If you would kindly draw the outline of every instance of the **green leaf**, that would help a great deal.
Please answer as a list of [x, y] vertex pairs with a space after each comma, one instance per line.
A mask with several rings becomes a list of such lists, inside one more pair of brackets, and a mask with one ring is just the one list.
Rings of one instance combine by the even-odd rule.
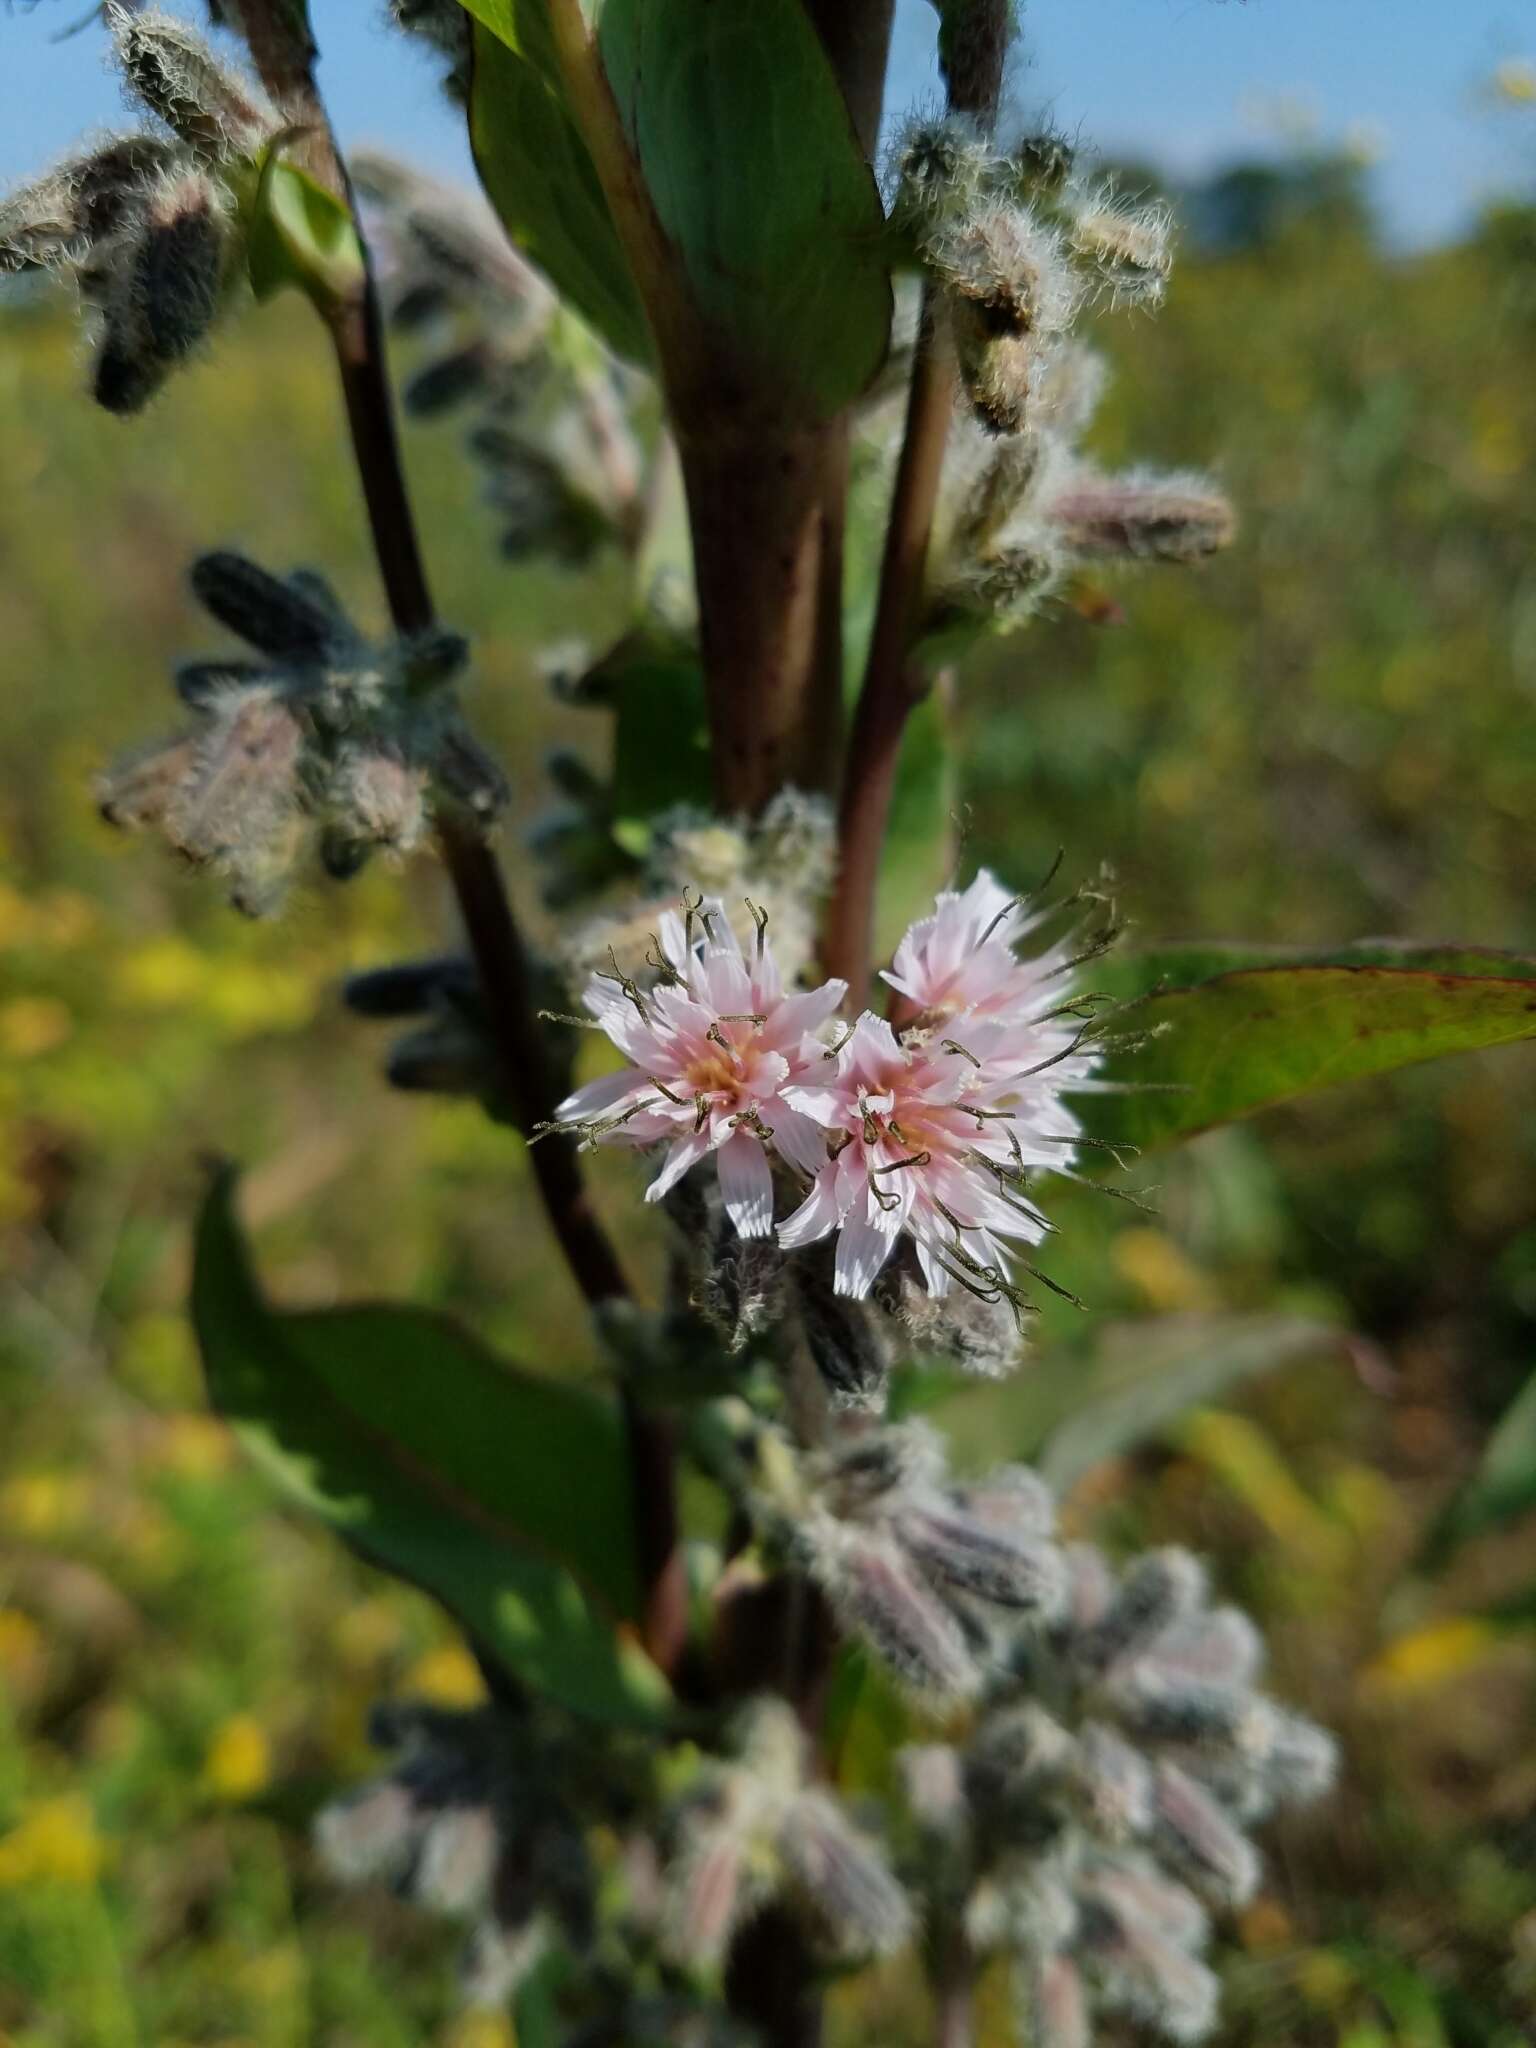
[[711, 770], [702, 668], [696, 648], [658, 627], [640, 626], [616, 645], [585, 681], [614, 704], [613, 806], [616, 837], [627, 852], [642, 859], [648, 850], [656, 815], [678, 804], [710, 805]]
[[645, 318], [592, 161], [566, 107], [551, 54], [541, 5], [487, 4], [475, 7], [474, 66], [469, 116], [471, 143], [481, 180], [512, 241], [544, 272], [560, 295], [622, 356], [647, 361], [652, 348]]
[[1156, 1437], [1188, 1410], [1207, 1404], [1246, 1379], [1337, 1348], [1340, 1336], [1327, 1325], [1299, 1317], [1190, 1315], [1103, 1325], [1084, 1343], [1058, 1345], [1031, 1362], [1018, 1377], [959, 1392], [929, 1408], [950, 1438], [958, 1459], [994, 1463], [998, 1457], [1031, 1459], [1055, 1488], [1065, 1491], [1094, 1465]]
[[281, 138], [265, 154], [249, 204], [247, 235], [247, 268], [257, 301], [265, 301], [289, 285], [302, 291], [325, 313], [360, 288], [364, 275], [363, 253], [349, 207], [297, 165], [283, 160]]
[[1080, 1107], [1090, 1135], [1139, 1146], [1164, 1144], [1338, 1083], [1388, 1072], [1444, 1055], [1536, 1037], [1536, 959], [1494, 952], [1370, 945], [1306, 957], [1241, 949], [1189, 948], [1101, 963], [1093, 970], [1094, 984], [1116, 994], [1148, 990], [1124, 1019], [1126, 1032], [1153, 1031], [1151, 1042], [1110, 1054], [1104, 1078], [1130, 1086], [1127, 1093], [1085, 1097]]
[[813, 416], [830, 417], [868, 386], [884, 359], [893, 307], [877, 183], [854, 134], [842, 94], [802, 0], [751, 0], [751, 5], [699, 4], [699, 0], [596, 0], [598, 48], [620, 120], [659, 226], [677, 254], [694, 305], [719, 344], [758, 381], [793, 396]]
[[1536, 1509], [1536, 1377], [1534, 1373], [1502, 1416], [1472, 1477], [1455, 1495], [1430, 1532], [1426, 1547], [1426, 1563], [1441, 1563], [1457, 1545]]
[[422, 1311], [379, 1304], [316, 1312], [279, 1312], [268, 1306], [256, 1283], [232, 1207], [234, 1175], [226, 1169], [216, 1178], [198, 1222], [191, 1309], [213, 1403], [285, 1496], [332, 1526], [363, 1558], [431, 1592], [520, 1678], [580, 1711], [614, 1722], [653, 1722], [669, 1704], [666, 1683], [633, 1638], [639, 1597], [632, 1545], [628, 1471], [616, 1415], [584, 1392], [514, 1371], [449, 1322]]

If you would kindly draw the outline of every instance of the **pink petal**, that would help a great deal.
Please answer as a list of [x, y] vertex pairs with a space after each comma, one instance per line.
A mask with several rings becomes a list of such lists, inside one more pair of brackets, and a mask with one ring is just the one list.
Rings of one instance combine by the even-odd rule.
[[759, 1237], [771, 1234], [773, 1219], [772, 1175], [761, 1140], [743, 1128], [738, 1130], [718, 1148], [717, 1159], [721, 1191], [726, 1211], [740, 1236]]
[[708, 1137], [703, 1134], [691, 1133], [673, 1143], [661, 1170], [646, 1190], [645, 1200], [649, 1203], [659, 1201], [691, 1167], [699, 1162], [710, 1149]]
[[774, 1149], [790, 1164], [809, 1174], [816, 1175], [826, 1163], [826, 1141], [817, 1121], [788, 1107], [782, 1098], [772, 1106], [771, 1115]]
[[788, 1250], [821, 1240], [836, 1227], [840, 1216], [835, 1187], [835, 1174], [826, 1168], [818, 1176], [815, 1184], [804, 1202], [778, 1226], [777, 1236], [780, 1245]]
[[851, 1213], [845, 1220], [838, 1236], [834, 1274], [834, 1292], [839, 1295], [863, 1299], [892, 1252], [895, 1242], [894, 1236], [875, 1228]]
[[556, 1119], [565, 1122], [585, 1122], [615, 1107], [631, 1094], [638, 1097], [650, 1091], [648, 1079], [631, 1067], [603, 1075], [575, 1090], [560, 1103], [555, 1112]]

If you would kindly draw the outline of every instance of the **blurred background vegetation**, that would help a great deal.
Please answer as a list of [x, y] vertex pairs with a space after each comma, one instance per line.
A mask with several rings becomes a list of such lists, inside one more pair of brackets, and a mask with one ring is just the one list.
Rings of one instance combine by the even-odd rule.
[[[297, 305], [257, 313], [133, 429], [86, 406], [67, 326], [47, 302], [0, 318], [0, 1918], [0, 2040], [10, 2048], [508, 2048], [504, 2022], [452, 2017], [448, 1938], [386, 1899], [343, 1898], [320, 1881], [306, 1847], [306, 1819], [327, 1789], [368, 1767], [365, 1708], [382, 1691], [470, 1699], [476, 1671], [426, 1603], [349, 1563], [327, 1538], [280, 1517], [204, 1409], [183, 1313], [188, 1218], [210, 1150], [236, 1155], [273, 1287], [308, 1303], [380, 1292], [451, 1307], [535, 1367], [582, 1367], [581, 1312], [534, 1219], [517, 1142], [470, 1107], [386, 1093], [378, 1039], [337, 1005], [345, 971], [444, 943], [449, 905], [430, 865], [300, 897], [281, 923], [242, 925], [208, 887], [98, 824], [90, 782], [112, 749], [174, 721], [166, 664], [207, 644], [177, 571], [197, 548], [232, 541], [272, 566], [323, 563], [363, 620], [379, 612], [326, 361]], [[1078, 870], [1108, 859], [1139, 934], [1316, 944], [1381, 935], [1536, 950], [1536, 210], [1511, 201], [1459, 246], [1397, 258], [1378, 245], [1349, 164], [1322, 157], [1237, 170], [1184, 198], [1189, 237], [1166, 312], [1103, 331], [1119, 377], [1095, 438], [1106, 460], [1215, 464], [1245, 516], [1241, 544], [1206, 570], [1081, 589], [967, 680], [961, 699], [964, 859], [1027, 881], [1064, 845]], [[1536, 1608], [1527, 1522], [1424, 1565], [1422, 1538], [1531, 1369], [1536, 1323], [1536, 1056], [1528, 1048], [1415, 1071], [1208, 1137], [1163, 1163], [1151, 1214], [1075, 1190], [1064, 1205], [1062, 1274], [1091, 1304], [1043, 1322], [1088, 1360], [1167, 1357], [1189, 1399], [1130, 1448], [1099, 1447], [1069, 1493], [1069, 1520], [1107, 1540], [1190, 1542], [1269, 1634], [1278, 1689], [1344, 1737], [1342, 1791], [1276, 1840], [1268, 1889], [1232, 1930], [1225, 2041], [1277, 2048], [1518, 2048], [1536, 2021]], [[597, 752], [602, 729], [549, 697], [534, 657], [573, 630], [599, 648], [619, 583], [501, 567], [451, 432], [417, 427], [408, 448], [445, 613], [477, 638], [476, 719], [510, 764], [525, 817], [547, 802], [539, 762], [554, 742]], [[914, 2042], [911, 1986], [890, 1972], [836, 1998], [834, 2040]], [[1044, 1388], [1026, 1374], [987, 1410], [990, 1453], [1025, 1447]], [[629, 1166], [602, 1173], [604, 1205], [634, 1235]], [[1284, 1370], [1201, 1373], [1237, 1341]], [[536, 917], [529, 863], [508, 843], [513, 882]], [[1010, 2040], [1000, 1988], [987, 2041]], [[1304, 1317], [1344, 1337], [1288, 1338]]]

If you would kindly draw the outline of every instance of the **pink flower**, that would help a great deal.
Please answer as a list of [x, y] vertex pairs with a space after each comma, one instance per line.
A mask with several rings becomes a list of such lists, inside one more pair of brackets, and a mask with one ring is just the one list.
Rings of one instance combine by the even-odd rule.
[[646, 989], [616, 972], [594, 974], [583, 995], [584, 1004], [631, 1065], [581, 1087], [558, 1106], [557, 1120], [581, 1131], [587, 1143], [612, 1142], [641, 1146], [669, 1140], [669, 1151], [645, 1198], [656, 1202], [693, 1166], [715, 1154], [724, 1206], [742, 1236], [766, 1236], [773, 1228], [773, 1190], [767, 1146], [804, 1173], [817, 1174], [826, 1162], [826, 1142], [817, 1123], [789, 1101], [787, 1091], [821, 1067], [825, 1049], [814, 1034], [839, 1005], [847, 985], [835, 979], [807, 992], [786, 994], [769, 944], [761, 932], [751, 958], [745, 956], [718, 902], [684, 916], [668, 912], [660, 921], [658, 984]]
[[831, 1160], [819, 1171], [809, 1197], [778, 1229], [780, 1245], [793, 1249], [839, 1231], [833, 1282], [838, 1293], [864, 1298], [904, 1232], [912, 1238], [929, 1293], [941, 1297], [955, 1278], [994, 1294], [1009, 1271], [1001, 1239], [1039, 1242], [1049, 1226], [1016, 1185], [1016, 1176], [1027, 1165], [1060, 1162], [1034, 1138], [1035, 1105], [998, 1059], [1003, 1027], [977, 1023], [963, 1052], [957, 1042], [901, 1044], [888, 1023], [866, 1011], [841, 1049], [830, 1080], [787, 1085], [790, 1104], [831, 1131]]
[[790, 1249], [838, 1232], [834, 1285], [839, 1293], [863, 1298], [904, 1233], [912, 1238], [928, 1292], [938, 1298], [957, 1282], [987, 1296], [1017, 1298], [1009, 1276], [1008, 1240], [1038, 1243], [1050, 1226], [1023, 1190], [1030, 1171], [1069, 1169], [1081, 1128], [1062, 1098], [1065, 1091], [1090, 1086], [1097, 1053], [1081, 1046], [1083, 1012], [1070, 1009], [1071, 943], [1063, 939], [1035, 960], [1019, 961], [1013, 946], [1047, 914], [1030, 915], [984, 872], [963, 894], [942, 893], [932, 914], [908, 928], [886, 978], [912, 1005], [915, 1021], [899, 1037], [891, 1025], [866, 1012], [842, 1046], [833, 1072], [785, 1086], [788, 1103], [828, 1129], [830, 1158], [802, 1206], [779, 1227], [779, 1242]]
[[932, 914], [911, 924], [897, 948], [891, 968], [881, 976], [910, 1004], [912, 1013], [926, 1023], [935, 1023], [965, 1012], [985, 1018], [1028, 1018], [1062, 1003], [1064, 992], [1060, 984], [1072, 952], [1066, 937], [1038, 957], [1020, 962], [1013, 947], [1051, 913], [1044, 908], [1031, 914], [1020, 897], [1012, 896], [984, 869], [963, 893], [941, 892]]

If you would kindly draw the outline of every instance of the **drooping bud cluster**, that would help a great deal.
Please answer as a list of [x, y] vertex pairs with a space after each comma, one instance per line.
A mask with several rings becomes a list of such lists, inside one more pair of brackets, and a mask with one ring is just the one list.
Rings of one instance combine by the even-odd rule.
[[[988, 1304], [1028, 1305], [1012, 1275], [1010, 1241], [1037, 1244], [1051, 1227], [1027, 1192], [1032, 1173], [1069, 1171], [1080, 1130], [1062, 1095], [1091, 1086], [1097, 1053], [1090, 1043], [1093, 998], [1071, 990], [1071, 974], [1115, 935], [1108, 926], [1081, 947], [1065, 936], [1029, 960], [1015, 950], [1053, 912], [1028, 908], [984, 873], [964, 894], [941, 894], [933, 914], [910, 927], [885, 978], [894, 990], [896, 1023], [867, 1011], [830, 1044], [824, 1028], [846, 991], [837, 980], [799, 994], [787, 994], [759, 906], [752, 906], [757, 930], [745, 952], [720, 903], [685, 896], [683, 912], [667, 911], [656, 923], [645, 970], [630, 973], [614, 951], [586, 986], [584, 1005], [630, 1064], [579, 1089], [557, 1113], [587, 1144], [670, 1145], [647, 1199], [659, 1201], [694, 1164], [716, 1157], [726, 1213], [741, 1236], [765, 1237], [775, 1229], [774, 1177], [810, 1176], [810, 1190], [777, 1228], [778, 1245], [791, 1252], [837, 1237], [827, 1300], [864, 1300], [905, 1238], [929, 1296], [945, 1297], [956, 1285]], [[850, 1385], [863, 1385], [864, 1369], [850, 1366]]]
[[821, 1450], [799, 1455], [776, 1427], [746, 1420], [736, 1403], [718, 1409], [722, 1429], [731, 1431], [729, 1455], [716, 1454], [715, 1470], [770, 1554], [815, 1582], [845, 1629], [859, 1639], [903, 1686], [932, 1704], [974, 1697], [997, 1670], [1005, 1629], [1039, 1629], [1059, 1616], [1067, 1590], [1066, 1562], [1052, 1538], [1053, 1509], [1047, 1489], [1025, 1468], [1003, 1468], [979, 1482], [959, 1482], [949, 1474], [942, 1441], [922, 1423], [844, 1428]]
[[441, 629], [374, 647], [355, 630], [325, 580], [309, 570], [276, 579], [239, 554], [218, 551], [199, 558], [192, 571], [193, 591], [212, 616], [244, 640], [260, 658], [228, 657], [182, 665], [175, 684], [194, 721], [189, 731], [119, 761], [100, 786], [101, 809], [111, 823], [156, 828], [188, 861], [223, 873], [235, 905], [253, 916], [275, 908], [305, 847], [314, 844], [329, 875], [346, 880], [380, 849], [404, 854], [420, 843], [436, 806], [459, 805], [488, 822], [505, 801], [503, 777], [466, 728], [449, 685], [467, 661], [467, 644]]
[[739, 1927], [773, 1901], [788, 1900], [805, 1918], [824, 1953], [845, 1961], [891, 1954], [904, 1945], [912, 1931], [910, 1907], [880, 1845], [855, 1824], [835, 1796], [807, 1781], [807, 1743], [791, 1707], [765, 1698], [742, 1710], [730, 1758], [705, 1762], [671, 1815], [662, 1944], [680, 1962], [696, 1970], [717, 1972]]
[[554, 1733], [533, 1713], [521, 1714], [499, 1707], [459, 1713], [409, 1705], [376, 1709], [371, 1733], [377, 1746], [400, 1753], [389, 1773], [325, 1807], [316, 1824], [316, 1846], [332, 1874], [349, 1883], [385, 1883], [432, 1912], [469, 1924], [471, 1932], [460, 1963], [463, 1995], [470, 2004], [500, 2006], [557, 1939], [580, 1953], [593, 1939], [595, 1881], [584, 1832], [611, 1786], [612, 1773], [594, 1766], [587, 1747]]
[[383, 285], [394, 323], [422, 339], [431, 352], [404, 387], [404, 405], [421, 418], [470, 413], [468, 445], [500, 527], [502, 551], [511, 558], [543, 555], [567, 566], [581, 566], [606, 543], [633, 544], [641, 514], [642, 460], [627, 408], [634, 381], [559, 305], [552, 292], [513, 249], [493, 214], [479, 200], [425, 178], [392, 158], [365, 152], [353, 160], [354, 175], [374, 217]]
[[1256, 1631], [1237, 1610], [1209, 1606], [1204, 1574], [1187, 1552], [1147, 1553], [1117, 1579], [1099, 1552], [1079, 1545], [1065, 1551], [1068, 1598], [1049, 1626], [1019, 1635], [1005, 1676], [993, 1678], [974, 1729], [963, 1746], [928, 1745], [905, 1754], [908, 1801], [920, 1843], [914, 1863], [936, 1918], [957, 1930], [978, 1956], [1000, 1950], [1014, 1956], [1026, 2037], [1043, 2048], [1087, 2048], [1094, 2014], [1126, 2016], [1180, 2042], [1200, 2039], [1214, 2022], [1218, 1984], [1199, 1957], [1209, 1937], [1208, 1911], [1245, 1904], [1258, 1882], [1260, 1858], [1246, 1831], [1278, 1807], [1315, 1799], [1331, 1782], [1335, 1750], [1324, 1732], [1255, 1691], [1261, 1653]]
[[64, 164], [0, 203], [0, 272], [47, 268], [71, 278], [78, 289], [91, 343], [93, 395], [109, 412], [136, 414], [204, 341], [235, 286], [242, 265], [237, 183], [278, 132], [278, 118], [255, 86], [231, 74], [183, 21], [156, 11], [138, 11], [115, 2], [106, 9], [115, 55], [129, 90], [165, 131], [113, 139]]
[[1052, 135], [1029, 136], [1005, 153], [991, 148], [967, 118], [951, 116], [908, 123], [893, 151], [889, 198], [893, 223], [906, 235], [941, 299], [968, 412], [952, 436], [929, 567], [930, 632], [956, 626], [973, 634], [978, 620], [1013, 625], [1029, 617], [1079, 564], [1114, 559], [1192, 561], [1228, 544], [1235, 526], [1229, 503], [1207, 478], [1142, 472], [1106, 477], [1075, 452], [1104, 381], [1099, 359], [1072, 336], [1079, 314], [1093, 300], [1117, 307], [1156, 306], [1172, 269], [1172, 216], [1165, 204], [1130, 202], [1108, 181], [1093, 183], [1073, 174], [1071, 147]]

